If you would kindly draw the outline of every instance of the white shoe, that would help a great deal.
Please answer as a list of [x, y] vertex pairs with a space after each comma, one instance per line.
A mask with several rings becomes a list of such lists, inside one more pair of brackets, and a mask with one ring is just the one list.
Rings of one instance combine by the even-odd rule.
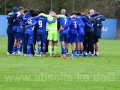
[[97, 52], [96, 51], [95, 56], [99, 56], [99, 52]]
[[49, 57], [52, 57], [52, 54], [50, 54]]
[[12, 55], [16, 55], [18, 53], [14, 52], [13, 51]]
[[7, 55], [11, 55], [8, 51], [7, 54]]
[[23, 54], [23, 53], [18, 51], [18, 55], [22, 56]]
[[74, 59], [73, 56], [70, 56], [69, 59]]
[[42, 53], [42, 57], [45, 57], [47, 55], [43, 54]]

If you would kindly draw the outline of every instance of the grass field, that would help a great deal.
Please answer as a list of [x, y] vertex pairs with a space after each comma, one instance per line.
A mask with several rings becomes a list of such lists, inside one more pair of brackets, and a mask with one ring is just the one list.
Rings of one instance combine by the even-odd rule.
[[[43, 58], [37, 57], [33, 57], [13, 56], [7, 56], [6, 54], [7, 42], [7, 38], [5, 37], [0, 37], [0, 90], [120, 90], [120, 41], [118, 40], [100, 40], [100, 46], [101, 44], [100, 52], [100, 56], [98, 57], [92, 57], [76, 58], [72, 60], [66, 60], [59, 58], [53, 58], [47, 57]], [[60, 51], [60, 48], [58, 45], [58, 55]]]

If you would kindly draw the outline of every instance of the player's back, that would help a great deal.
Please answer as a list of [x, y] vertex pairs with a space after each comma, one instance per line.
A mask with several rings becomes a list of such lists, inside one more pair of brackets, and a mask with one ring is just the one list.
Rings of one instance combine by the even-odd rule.
[[36, 17], [32, 17], [28, 19], [27, 22], [32, 22], [30, 23], [32, 24], [28, 25], [27, 24], [26, 33], [30, 33], [33, 32], [34, 28], [34, 26], [36, 23], [37, 18]]
[[78, 29], [79, 27], [78, 26], [78, 22], [77, 18], [71, 18], [70, 31], [72, 33], [77, 34]]
[[37, 23], [37, 32], [38, 34], [42, 34], [46, 33], [46, 26], [47, 18], [43, 17], [39, 17]]
[[78, 33], [84, 35], [84, 29], [85, 25], [82, 19], [82, 16], [78, 16], [77, 19], [78, 17], [78, 22], [79, 26]]

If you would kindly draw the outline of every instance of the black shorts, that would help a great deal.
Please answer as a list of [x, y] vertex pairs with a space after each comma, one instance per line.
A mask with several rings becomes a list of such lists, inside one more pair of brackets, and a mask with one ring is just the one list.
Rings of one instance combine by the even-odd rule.
[[94, 36], [94, 40], [93, 38], [94, 43], [100, 42], [99, 41], [99, 37], [98, 36]]

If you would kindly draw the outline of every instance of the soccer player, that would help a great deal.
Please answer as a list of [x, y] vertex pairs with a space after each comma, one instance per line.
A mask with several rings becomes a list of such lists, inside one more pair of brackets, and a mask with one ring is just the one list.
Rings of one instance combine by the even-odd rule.
[[[22, 44], [21, 35], [21, 31], [20, 24], [22, 20], [22, 16], [24, 15], [22, 15], [24, 11], [24, 8], [23, 7], [19, 7], [19, 12], [15, 13], [11, 13], [15, 15], [14, 21], [13, 24], [13, 28], [14, 38], [14, 42], [13, 53], [11, 54], [21, 54], [22, 48]], [[21, 39], [21, 44], [20, 42]], [[20, 48], [21, 48], [21, 49], [20, 50]]]
[[83, 14], [82, 16], [80, 12], [77, 12], [77, 16], [79, 25], [78, 36], [77, 50], [77, 56], [83, 56], [83, 48], [84, 36], [85, 32], [84, 34], [84, 27], [85, 25], [82, 19]]
[[69, 33], [69, 37], [68, 40], [70, 44], [71, 42], [72, 46], [72, 53], [70, 57], [72, 59], [73, 59], [75, 55], [76, 45], [77, 41], [78, 43], [78, 35], [79, 25], [77, 17], [77, 15], [76, 11], [75, 11], [71, 13], [71, 18], [69, 22], [66, 26], [63, 27], [64, 29], [68, 27], [68, 25], [70, 29]]
[[[26, 11], [23, 17], [23, 27], [25, 27], [27, 23], [27, 21], [31, 17], [33, 16], [31, 14], [35, 11], [33, 9], [30, 9]], [[27, 55], [27, 38], [26, 38], [26, 35], [24, 35], [24, 43], [23, 43], [23, 53], [25, 57]], [[26, 31], [26, 28], [24, 28], [24, 31]], [[25, 33], [25, 32], [24, 33]]]
[[[65, 29], [61, 31], [59, 29], [60, 34], [59, 32], [60, 36], [61, 48], [61, 53], [60, 57], [64, 58], [65, 59], [69, 58], [67, 57], [66, 56], [66, 44], [68, 40], [68, 28]], [[61, 10], [61, 15], [58, 15], [59, 20], [60, 24], [60, 27], [64, 27], [68, 22], [69, 24], [69, 18], [65, 16], [66, 12], [66, 10], [64, 9]]]
[[[46, 18], [41, 16], [39, 18], [38, 16], [37, 27], [37, 35], [38, 49], [38, 54], [41, 58], [41, 48], [43, 52], [43, 58], [45, 56], [46, 52], [46, 48], [45, 44], [47, 40], [46, 39], [46, 29], [47, 21], [50, 25], [50, 23], [53, 23], [57, 20], [55, 19], [54, 19], [50, 21]], [[41, 42], [42, 44], [42, 49], [41, 46]], [[43, 13], [45, 12], [40, 12]]]
[[34, 26], [37, 22], [37, 18], [34, 16], [38, 15], [34, 12], [31, 13], [32, 17], [30, 17], [27, 21], [28, 25], [26, 27], [25, 36], [26, 34], [27, 47], [27, 55], [24, 56], [33, 56], [33, 53], [31, 52], [32, 50], [31, 49], [32, 47], [31, 46], [33, 45], [34, 35], [34, 31], [33, 33], [34, 27]]
[[23, 20], [24, 7], [23, 9], [23, 7], [19, 7], [19, 11], [17, 16], [19, 25], [17, 29], [17, 35], [18, 47], [17, 46], [18, 51], [18, 55], [22, 55], [23, 39], [22, 30], [21, 24]]
[[[54, 49], [54, 53], [53, 57], [56, 57], [57, 49], [57, 42], [58, 38], [57, 25], [57, 19], [54, 23], [48, 24], [50, 23], [47, 24], [48, 32], [48, 38], [49, 42], [48, 51], [50, 55], [51, 58], [52, 56], [52, 44]], [[55, 18], [52, 16], [57, 14], [53, 11], [51, 11], [50, 10], [49, 15], [44, 14], [42, 13], [38, 15], [41, 16], [45, 17], [49, 20], [53, 20]]]

